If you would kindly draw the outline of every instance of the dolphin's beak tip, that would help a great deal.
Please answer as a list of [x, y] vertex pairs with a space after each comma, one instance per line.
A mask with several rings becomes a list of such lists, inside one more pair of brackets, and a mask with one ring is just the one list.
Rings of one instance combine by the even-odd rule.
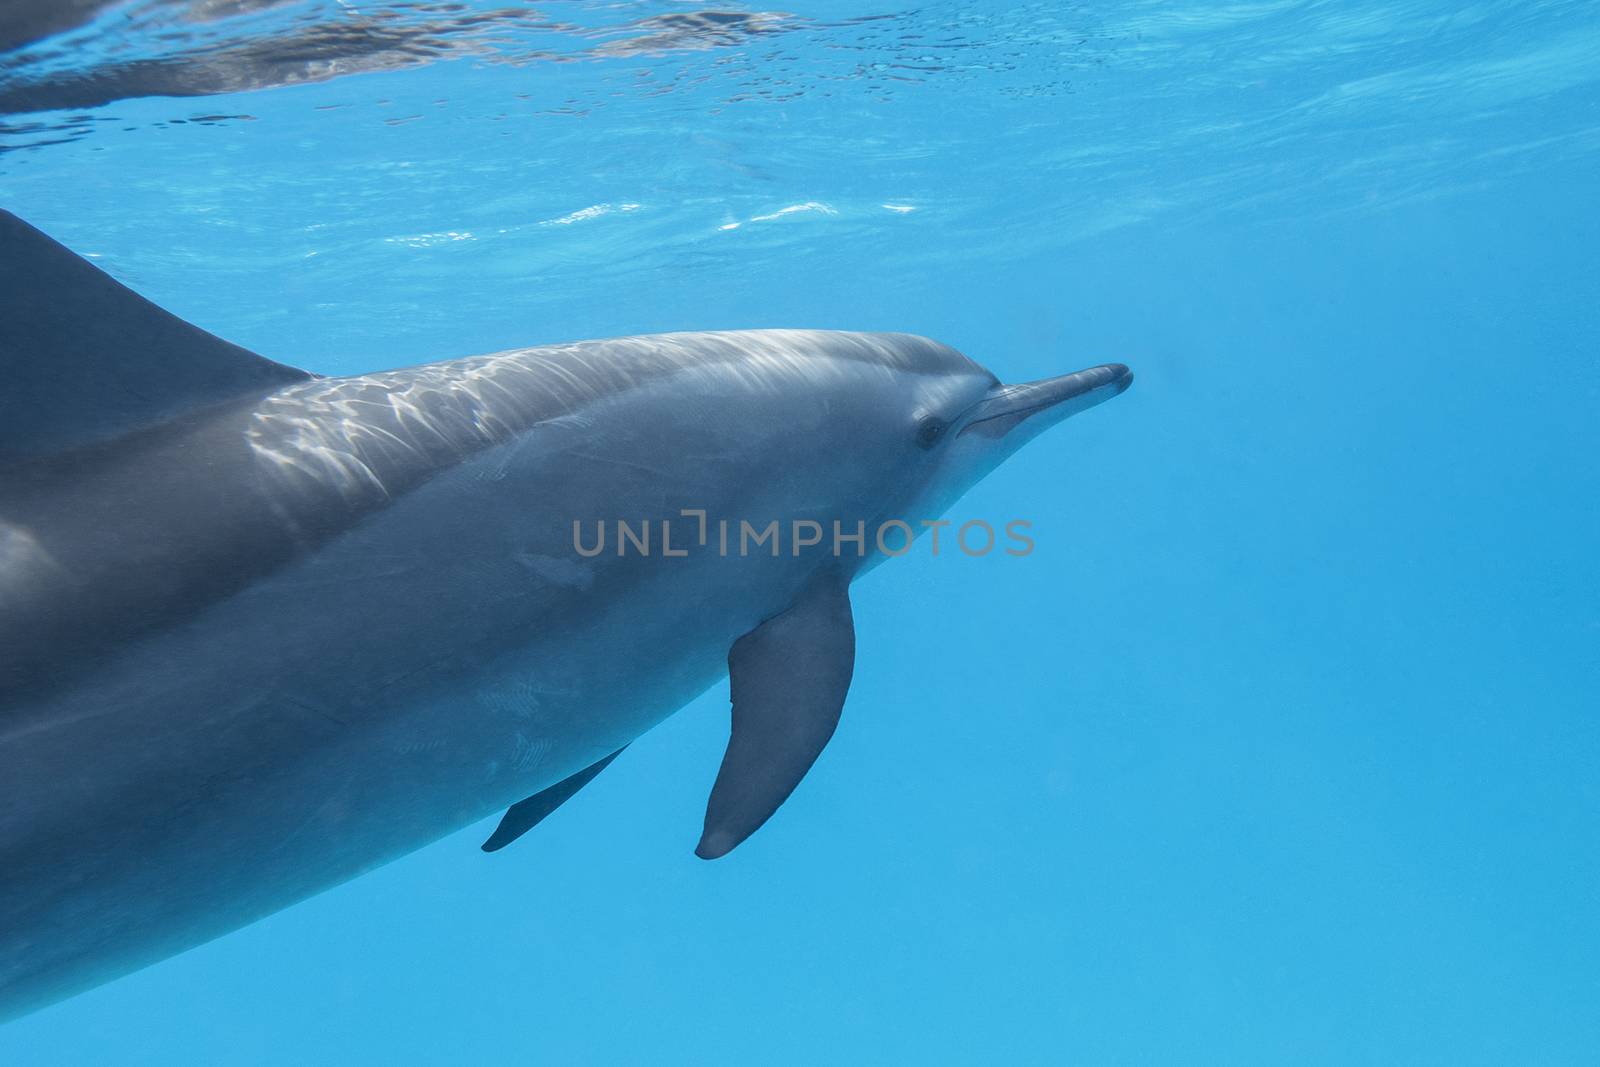
[[1120, 363], [1107, 363], [1094, 368], [1089, 373], [1095, 374], [1108, 383], [1124, 388], [1132, 381], [1132, 372], [1127, 365]]

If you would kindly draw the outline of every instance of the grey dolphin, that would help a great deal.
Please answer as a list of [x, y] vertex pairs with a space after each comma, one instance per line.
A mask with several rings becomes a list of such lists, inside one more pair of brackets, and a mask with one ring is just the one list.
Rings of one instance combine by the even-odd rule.
[[[348, 378], [323, 378], [271, 362], [178, 321], [15, 217], [0, 212], [0, 976], [0, 1018], [15, 1016], [207, 941], [509, 807], [486, 849], [500, 848], [554, 810], [643, 732], [729, 673], [733, 726], [696, 852], [720, 857], [752, 832], [787, 798], [835, 730], [855, 660], [848, 583], [885, 556], [869, 531], [889, 518], [930, 519], [1040, 429], [1123, 391], [1132, 376], [1119, 364], [1012, 387], [949, 347], [912, 335], [780, 330], [647, 336], [530, 348]], [[741, 552], [718, 541], [767, 532], [782, 540]], [[621, 535], [594, 551], [601, 523]]]

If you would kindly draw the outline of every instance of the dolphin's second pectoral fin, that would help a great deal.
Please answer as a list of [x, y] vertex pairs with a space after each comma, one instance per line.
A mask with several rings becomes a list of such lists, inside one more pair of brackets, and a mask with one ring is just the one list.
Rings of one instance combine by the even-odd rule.
[[510, 807], [493, 833], [481, 846], [483, 851], [492, 852], [503, 848], [530, 830], [584, 787], [612, 762], [627, 747], [626, 745], [588, 767]]
[[729, 653], [732, 734], [708, 803], [703, 834], [695, 854], [710, 860], [725, 855], [761, 826], [781, 806], [817, 758], [835, 731], [853, 672], [855, 639], [846, 578], [831, 576], [813, 585], [793, 606], [736, 640]]

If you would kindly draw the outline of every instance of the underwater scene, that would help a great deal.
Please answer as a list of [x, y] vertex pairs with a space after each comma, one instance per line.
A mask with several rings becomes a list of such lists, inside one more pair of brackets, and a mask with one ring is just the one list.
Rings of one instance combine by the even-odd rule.
[[1600, 1043], [1600, 6], [1570, 0], [1250, 0], [700, 6], [693, 0], [0, 0], [0, 1064], [1595, 1064]]

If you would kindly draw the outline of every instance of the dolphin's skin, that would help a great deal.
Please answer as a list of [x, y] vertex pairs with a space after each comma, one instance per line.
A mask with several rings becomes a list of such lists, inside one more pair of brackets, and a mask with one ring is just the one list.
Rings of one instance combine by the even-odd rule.
[[[0, 283], [14, 327], [0, 324], [0, 382], [27, 361], [59, 360], [63, 425], [37, 425], [49, 447], [0, 438], [0, 1019], [14, 1016], [194, 946], [414, 850], [604, 760], [719, 679], [733, 663], [734, 733], [709, 809], [701, 855], [722, 855], [780, 804], [833, 730], [855, 652], [846, 588], [877, 551], [791, 550], [790, 524], [932, 519], [1030, 435], [1127, 387], [1129, 372], [1117, 364], [1013, 388], [950, 348], [918, 336], [789, 330], [661, 335], [533, 348], [349, 378], [315, 378], [232, 349], [214, 358], [242, 369], [238, 396], [162, 379], [162, 360], [183, 367], [181, 341], [129, 346], [149, 388], [99, 396], [89, 384], [119, 353], [94, 351], [33, 278], [89, 291], [92, 268], [12, 217], [0, 215]], [[653, 554], [578, 553], [572, 529], [651, 522]], [[717, 519], [783, 524], [782, 554], [715, 552]], [[159, 312], [98, 274], [95, 316], [148, 335]], [[713, 527], [703, 547], [683, 509], [703, 509]], [[687, 556], [662, 555], [663, 521]], [[524, 821], [535, 821], [583, 782], [581, 778]], [[53, 386], [35, 374], [28, 405]]]

